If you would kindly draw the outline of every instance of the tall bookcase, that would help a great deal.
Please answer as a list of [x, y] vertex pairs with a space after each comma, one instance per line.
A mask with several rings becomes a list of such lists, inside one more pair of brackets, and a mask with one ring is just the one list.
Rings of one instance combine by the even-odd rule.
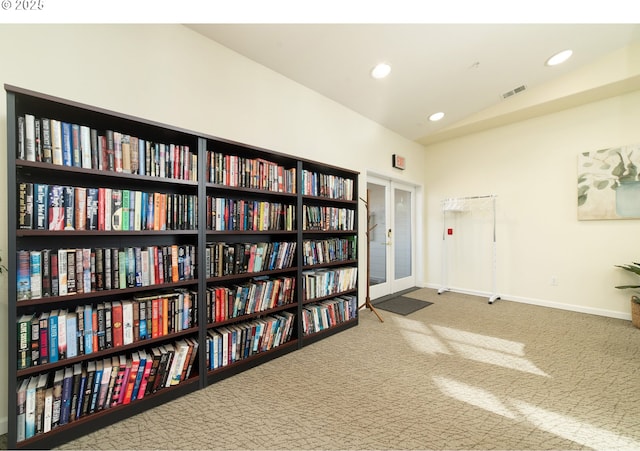
[[49, 448], [191, 392], [358, 324], [357, 279], [357, 172], [262, 149], [7, 85], [7, 104], [9, 313], [8, 318], [8, 448]]

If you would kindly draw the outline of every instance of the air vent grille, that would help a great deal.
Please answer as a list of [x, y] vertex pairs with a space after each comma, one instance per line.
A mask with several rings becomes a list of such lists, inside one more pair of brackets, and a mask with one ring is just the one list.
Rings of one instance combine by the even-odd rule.
[[517, 87], [512, 90], [502, 94], [502, 96], [501, 96], [503, 100], [508, 98], [514, 95], [522, 92], [526, 90], [527, 89], [525, 85], [522, 85]]

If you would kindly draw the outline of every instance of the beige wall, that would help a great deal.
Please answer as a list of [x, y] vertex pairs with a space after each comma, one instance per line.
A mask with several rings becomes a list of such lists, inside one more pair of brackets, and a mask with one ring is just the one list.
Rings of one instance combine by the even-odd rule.
[[[629, 319], [629, 292], [618, 291], [613, 286], [630, 281], [629, 276], [613, 266], [639, 259], [640, 237], [638, 220], [577, 221], [577, 158], [579, 153], [620, 145], [640, 143], [640, 90], [631, 93], [489, 130], [427, 147], [425, 171], [427, 195], [425, 201], [426, 216], [427, 284], [435, 287], [441, 284], [442, 217], [440, 202], [443, 198], [492, 194], [497, 194], [497, 289], [503, 298]], [[490, 276], [488, 255], [467, 253], [467, 259], [457, 261], [457, 267], [448, 272], [450, 285], [466, 291], [486, 291]], [[475, 268], [485, 276], [481, 282], [471, 279], [468, 273]], [[557, 286], [551, 286], [551, 277], [557, 277]]]
[[[212, 135], [364, 172], [369, 169], [414, 182], [422, 180], [423, 147], [404, 139], [355, 113], [303, 87], [204, 38], [187, 28], [179, 25], [0, 25], [0, 42], [4, 43], [0, 55], [0, 82]], [[0, 433], [6, 431], [7, 400], [6, 349], [6, 327], [0, 327]], [[6, 98], [3, 93], [0, 97], [0, 173], [2, 180], [6, 180]], [[3, 188], [0, 192], [0, 251], [7, 252], [6, 193]], [[0, 324], [7, 324], [7, 280], [5, 275], [0, 281]], [[404, 173], [390, 169], [392, 153], [402, 153], [411, 164]], [[365, 191], [364, 175], [360, 180], [360, 193]], [[364, 219], [361, 214], [361, 234], [364, 230]]]

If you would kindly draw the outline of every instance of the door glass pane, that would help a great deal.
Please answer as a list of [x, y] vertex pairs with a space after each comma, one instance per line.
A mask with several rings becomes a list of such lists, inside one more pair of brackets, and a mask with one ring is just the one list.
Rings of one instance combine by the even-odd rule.
[[412, 250], [411, 211], [412, 205], [411, 192], [396, 188], [394, 190], [394, 198], [395, 202], [394, 209], [394, 220], [395, 222], [393, 230], [394, 246], [394, 266], [395, 270], [394, 279], [400, 279], [412, 275]]
[[386, 272], [387, 262], [387, 241], [386, 232], [387, 228], [385, 222], [386, 215], [385, 196], [386, 187], [372, 183], [368, 183], [367, 187], [369, 191], [369, 218], [368, 225], [369, 229], [373, 228], [370, 233], [370, 285], [375, 285], [387, 282]]

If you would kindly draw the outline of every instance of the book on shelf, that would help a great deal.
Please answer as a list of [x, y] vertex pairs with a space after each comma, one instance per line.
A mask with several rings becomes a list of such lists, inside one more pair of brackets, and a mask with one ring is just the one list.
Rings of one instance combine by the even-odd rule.
[[41, 141], [42, 157], [42, 161], [46, 163], [52, 163], [52, 147], [50, 126], [50, 122], [48, 118], [40, 118], [40, 133]]
[[111, 381], [111, 371], [113, 370], [113, 366], [110, 358], [104, 358], [102, 361], [102, 375], [96, 400], [95, 411], [98, 411], [104, 409], [107, 399], [107, 394], [109, 390], [109, 384]]
[[105, 345], [105, 349], [109, 349], [113, 347], [113, 327], [112, 302], [106, 301], [104, 304], [104, 327]]
[[67, 358], [72, 358], [78, 356], [78, 320], [76, 312], [66, 312], [66, 354]]
[[33, 183], [18, 183], [18, 229], [34, 229], [34, 187]]
[[82, 167], [82, 153], [80, 139], [81, 141], [80, 132], [80, 125], [73, 123], [71, 126], [71, 147], [73, 166], [78, 167]]
[[96, 412], [99, 396], [100, 391], [101, 389], [104, 372], [103, 360], [97, 359], [99, 360], [94, 361], [95, 367], [95, 371], [93, 377], [93, 385], [91, 391], [91, 395], [89, 400], [89, 404], [88, 413], [91, 414]]
[[25, 114], [24, 119], [24, 155], [26, 160], [31, 161], [37, 161], [36, 155], [36, 151], [35, 120], [35, 116], [31, 114]]
[[58, 252], [52, 251], [50, 253], [50, 264], [51, 286], [51, 296], [56, 296], [60, 295], [59, 262], [59, 257]]
[[16, 440], [18, 442], [25, 440], [26, 410], [26, 405], [27, 387], [29, 383], [29, 378], [25, 378], [18, 382], [17, 387], [16, 399], [17, 403], [16, 418], [17, 431]]
[[91, 338], [92, 342], [92, 348], [93, 352], [97, 352], [100, 350], [98, 340], [99, 331], [98, 322], [98, 316], [97, 307], [92, 309], [91, 316], [92, 330], [92, 334]]
[[123, 385], [125, 380], [127, 365], [127, 360], [126, 355], [122, 354], [118, 356], [119, 363], [110, 403], [112, 407], [119, 405], [121, 397], [123, 394]]
[[[77, 401], [75, 413], [75, 419], [79, 419], [83, 414], [85, 410], [84, 407], [85, 394], [87, 385], [88, 373], [87, 366], [81, 364], [80, 373], [80, 378], [79, 387], [77, 393]], [[74, 373], [76, 370], [74, 366]]]
[[81, 390], [82, 368], [82, 362], [78, 362], [73, 365], [72, 376], [73, 374], [72, 387], [72, 393], [69, 412], [69, 421], [72, 422], [77, 419], [77, 415]]
[[67, 354], [67, 323], [66, 316], [68, 312], [67, 309], [58, 309], [57, 312], [57, 324], [58, 346], [58, 360], [62, 360], [68, 357]]
[[50, 312], [48, 318], [48, 328], [49, 350], [48, 355], [50, 364], [58, 361], [58, 314], [59, 310], [55, 309]]
[[[111, 373], [106, 395], [103, 403], [102, 404], [102, 409], [109, 409], [112, 404], [112, 400], [115, 386], [118, 379], [120, 364], [119, 355], [112, 355], [110, 361], [111, 369]], [[102, 364], [107, 366], [107, 363]]]
[[39, 341], [38, 345], [39, 351], [39, 364], [45, 364], [49, 363], [49, 331], [48, 333], [49, 325], [49, 312], [42, 312], [38, 318], [39, 325], [38, 329], [39, 333]]
[[52, 296], [51, 266], [51, 249], [43, 249], [41, 252], [41, 285], [42, 297], [48, 297]]
[[31, 290], [30, 252], [25, 250], [19, 250], [17, 253], [17, 300], [31, 299]]
[[38, 382], [39, 376], [35, 375], [30, 377], [26, 390], [25, 405], [25, 439], [33, 437], [36, 432], [36, 389]]
[[135, 395], [135, 399], [141, 399], [145, 396], [147, 387], [151, 373], [152, 367], [155, 361], [155, 357], [153, 353], [145, 351], [145, 364], [141, 379], [140, 384], [136, 392], [134, 388]]
[[35, 423], [35, 435], [43, 433], [44, 418], [45, 406], [45, 391], [47, 387], [48, 378], [48, 374], [44, 373], [38, 376], [38, 381], [36, 386]]
[[138, 400], [138, 394], [146, 368], [147, 356], [146, 352], [141, 349], [137, 351], [139, 361], [135, 378], [130, 397], [130, 401]]
[[48, 207], [48, 203], [49, 195], [48, 197], [49, 185], [40, 183], [35, 183], [33, 186], [33, 228], [37, 230], [49, 230]]
[[63, 425], [70, 422], [71, 404], [73, 393], [72, 394], [73, 386], [74, 370], [72, 366], [65, 367], [63, 376], [62, 393], [59, 425]]
[[53, 387], [47, 387], [45, 390], [45, 399], [43, 419], [43, 433], [47, 433], [51, 431], [52, 424], [53, 402]]
[[81, 125], [79, 134], [80, 140], [80, 151], [81, 167], [89, 169], [93, 167], [92, 148], [92, 131], [89, 127], [85, 125]]
[[173, 354], [173, 349], [170, 348], [170, 344], [165, 344], [167, 345], [162, 345], [158, 348], [161, 355], [157, 370], [153, 381], [153, 385], [151, 388], [151, 393], [155, 393], [160, 390], [164, 387], [164, 378], [166, 374], [167, 369], [170, 364]]
[[51, 428], [53, 429], [57, 428], [60, 424], [60, 418], [62, 402], [63, 387], [64, 375], [64, 369], [55, 370], [53, 380], [52, 386], [53, 390], [53, 400], [52, 413]]
[[37, 366], [41, 364], [40, 353], [40, 329], [39, 331], [40, 324], [39, 317], [37, 314], [33, 314], [31, 320], [30, 329], [31, 339], [30, 337], [31, 345], [31, 366]]
[[30, 367], [32, 363], [32, 358], [31, 340], [32, 336], [31, 331], [31, 322], [34, 314], [23, 314], [18, 320], [17, 324], [18, 338], [17, 342], [18, 346], [17, 355], [17, 368], [22, 369]]
[[31, 298], [33, 299], [42, 298], [42, 264], [41, 266], [42, 255], [41, 251], [30, 251], [30, 284]]

